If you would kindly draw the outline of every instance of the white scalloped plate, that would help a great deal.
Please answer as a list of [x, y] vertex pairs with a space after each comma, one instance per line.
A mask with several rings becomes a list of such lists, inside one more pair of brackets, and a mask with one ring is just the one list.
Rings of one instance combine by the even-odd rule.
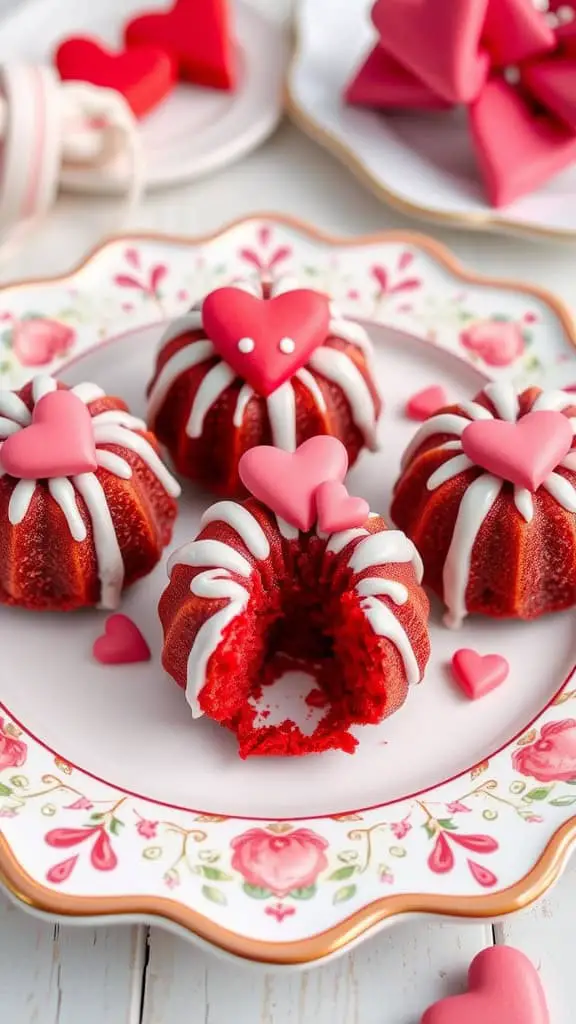
[[380, 197], [409, 214], [470, 229], [492, 229], [563, 238], [576, 236], [576, 165], [568, 168], [540, 189], [505, 208], [495, 209], [486, 203], [464, 120], [446, 116], [386, 114], [347, 106], [341, 101], [344, 88], [375, 42], [375, 31], [368, 16], [374, 0], [349, 0], [335, 5], [333, 0], [301, 0], [297, 7], [297, 49], [288, 74], [287, 99], [290, 114], [304, 130], [343, 161]]
[[[417, 911], [474, 917], [505, 914], [537, 897], [558, 874], [576, 832], [571, 816], [576, 799], [576, 724], [570, 716], [574, 616], [560, 615], [531, 625], [472, 622], [456, 637], [442, 626], [435, 608], [432, 627], [433, 657], [423, 685], [412, 692], [404, 709], [377, 728], [361, 730], [355, 757], [333, 753], [314, 758], [238, 761], [232, 737], [208, 721], [192, 722], [182, 695], [159, 669], [160, 632], [154, 612], [166, 573], [163, 567], [129, 593], [123, 608], [139, 623], [153, 647], [151, 665], [102, 668], [89, 653], [105, 619], [97, 611], [70, 617], [0, 611], [0, 874], [11, 893], [39, 912], [82, 919], [151, 917], [240, 956], [278, 963], [304, 963], [327, 957], [404, 913]], [[401, 450], [414, 428], [401, 414], [406, 396], [426, 384], [441, 381], [456, 399], [496, 375], [522, 380], [576, 376], [570, 319], [557, 300], [533, 289], [480, 280], [461, 271], [450, 256], [430, 239], [403, 233], [345, 242], [326, 238], [296, 222], [269, 217], [239, 222], [212, 239], [197, 241], [141, 237], [112, 239], [67, 278], [8, 287], [0, 291], [2, 383], [19, 384], [40, 364], [71, 382], [92, 378], [140, 409], [159, 327], [149, 323], [180, 311], [206, 289], [258, 266], [278, 273], [288, 270], [331, 291], [348, 313], [370, 320], [387, 409], [383, 424], [384, 452], [363, 458], [353, 474], [357, 489], [377, 508], [385, 507]], [[451, 684], [445, 668], [456, 645], [505, 654], [513, 667], [507, 685], [475, 705], [464, 700]], [[174, 543], [192, 536], [208, 499], [187, 487]], [[467, 331], [479, 320], [494, 321], [490, 348], [472, 351]]]

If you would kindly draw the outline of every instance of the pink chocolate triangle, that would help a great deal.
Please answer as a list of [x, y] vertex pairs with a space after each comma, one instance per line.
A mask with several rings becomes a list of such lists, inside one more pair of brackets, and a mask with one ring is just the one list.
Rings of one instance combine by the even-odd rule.
[[376, 46], [371, 52], [346, 89], [345, 98], [348, 104], [387, 109], [446, 109], [451, 106], [380, 46]]

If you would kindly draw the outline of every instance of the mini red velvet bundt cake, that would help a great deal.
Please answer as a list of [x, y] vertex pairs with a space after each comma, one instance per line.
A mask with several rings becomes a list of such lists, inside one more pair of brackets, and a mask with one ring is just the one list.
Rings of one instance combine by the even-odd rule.
[[324, 294], [299, 287], [293, 278], [284, 278], [271, 285], [244, 281], [214, 291], [188, 313], [171, 323], [160, 342], [155, 371], [149, 387], [148, 424], [167, 448], [178, 472], [227, 497], [245, 494], [238, 476], [238, 461], [246, 450], [264, 443], [291, 451], [311, 436], [329, 434], [344, 442], [351, 465], [364, 447], [377, 448], [376, 430], [381, 404], [370, 367], [371, 343], [363, 327], [342, 317]]
[[107, 396], [99, 386], [85, 382], [70, 389], [48, 376], [38, 376], [18, 392], [0, 390], [0, 603], [36, 610], [70, 610], [93, 605], [111, 609], [117, 607], [122, 590], [153, 569], [170, 540], [180, 487], [159, 459], [157, 442], [141, 420], [131, 416], [123, 400]]
[[488, 383], [473, 401], [450, 405], [424, 422], [404, 455], [402, 472], [395, 489], [391, 512], [394, 522], [405, 531], [420, 551], [425, 567], [425, 582], [441, 597], [447, 607], [446, 624], [457, 627], [468, 613], [528, 619], [573, 606], [576, 602], [576, 457], [574, 442], [576, 398], [563, 391], [544, 392], [534, 386], [518, 394], [510, 382]]
[[[419, 583], [422, 566], [414, 545], [400, 531], [389, 530], [381, 517], [370, 515], [365, 502], [349, 497], [341, 483], [346, 470], [345, 450], [337, 439], [322, 437], [305, 442], [294, 455], [266, 447], [252, 449], [240, 462], [241, 479], [255, 496], [243, 502], [220, 501], [206, 511], [199, 536], [172, 555], [168, 564], [170, 581], [160, 601], [159, 612], [164, 631], [163, 666], [185, 692], [195, 718], [206, 714], [237, 734], [240, 755], [294, 755], [337, 749], [353, 752], [357, 742], [347, 729], [354, 724], [376, 724], [402, 706], [410, 686], [420, 682], [430, 653], [427, 625], [429, 602]], [[289, 662], [313, 672], [329, 707], [311, 735], [305, 736], [294, 721], [257, 725], [255, 704], [263, 684], [275, 681]], [[269, 462], [265, 473], [261, 472], [262, 453]]]

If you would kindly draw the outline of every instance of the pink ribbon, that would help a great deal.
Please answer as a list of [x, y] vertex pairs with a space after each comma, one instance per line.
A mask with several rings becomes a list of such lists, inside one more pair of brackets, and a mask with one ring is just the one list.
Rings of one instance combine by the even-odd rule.
[[576, 160], [576, 12], [561, 0], [414, 0], [376, 0], [371, 15], [380, 39], [345, 91], [349, 103], [383, 109], [447, 109], [456, 104], [466, 104], [472, 141], [490, 201], [496, 206], [505, 205], [543, 185], [550, 177]]

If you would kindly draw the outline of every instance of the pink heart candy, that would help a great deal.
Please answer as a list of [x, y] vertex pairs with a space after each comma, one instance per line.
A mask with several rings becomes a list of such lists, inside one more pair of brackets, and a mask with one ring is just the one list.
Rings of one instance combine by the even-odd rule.
[[461, 441], [463, 451], [476, 465], [505, 480], [534, 492], [557, 467], [572, 446], [573, 432], [569, 419], [560, 412], [543, 410], [529, 413], [516, 422], [497, 420], [474, 421], [464, 429]]
[[419, 421], [423, 421], [433, 415], [440, 409], [449, 404], [445, 390], [440, 385], [434, 385], [421, 390], [410, 397], [406, 405], [406, 415], [410, 418]]
[[492, 946], [479, 953], [471, 963], [468, 976], [468, 993], [443, 999], [427, 1010], [422, 1018], [421, 1024], [549, 1024], [550, 1019], [543, 987], [537, 971], [527, 957], [519, 950], [506, 946]]
[[237, 288], [228, 287], [215, 290], [205, 298], [202, 307], [203, 327], [218, 353], [232, 369], [259, 394], [266, 397], [303, 367], [314, 350], [324, 343], [329, 333], [330, 315], [328, 297], [311, 290], [303, 289], [287, 292], [270, 299], [259, 298]]
[[459, 649], [454, 654], [452, 660], [452, 669], [456, 681], [467, 697], [473, 700], [481, 698], [502, 684], [508, 676], [510, 668], [508, 662], [504, 657], [497, 654], [489, 654], [482, 656], [473, 649]]
[[328, 533], [334, 533], [362, 526], [368, 517], [370, 509], [368, 504], [363, 498], [350, 495], [344, 484], [336, 481], [326, 481], [318, 487], [315, 497], [318, 516], [318, 525], [321, 531]]
[[96, 660], [102, 664], [111, 665], [136, 663], [150, 661], [151, 653], [148, 645], [140, 630], [130, 618], [123, 614], [115, 614], [107, 618], [104, 629], [104, 633], [95, 640], [93, 647], [93, 654]]
[[304, 532], [310, 530], [316, 518], [316, 494], [320, 485], [327, 481], [342, 482], [347, 472], [348, 458], [344, 445], [336, 438], [322, 435], [306, 440], [293, 454], [270, 446], [259, 446], [251, 449], [242, 456], [239, 463], [239, 475], [246, 488], [257, 498], [283, 519]]
[[33, 480], [72, 476], [97, 470], [95, 441], [91, 416], [85, 404], [69, 390], [58, 390], [45, 395], [34, 407], [31, 425], [16, 432], [5, 440], [0, 451], [1, 466], [6, 473], [19, 479]]

